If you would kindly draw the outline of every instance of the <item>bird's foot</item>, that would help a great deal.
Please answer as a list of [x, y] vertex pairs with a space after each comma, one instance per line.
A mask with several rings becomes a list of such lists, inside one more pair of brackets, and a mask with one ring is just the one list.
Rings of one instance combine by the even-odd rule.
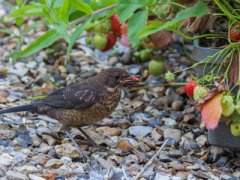
[[78, 144], [67, 130], [65, 130], [65, 132], [71, 141], [77, 149], [80, 155], [82, 155], [82, 156], [84, 163], [85, 163], [91, 159], [88, 157], [88, 156]]

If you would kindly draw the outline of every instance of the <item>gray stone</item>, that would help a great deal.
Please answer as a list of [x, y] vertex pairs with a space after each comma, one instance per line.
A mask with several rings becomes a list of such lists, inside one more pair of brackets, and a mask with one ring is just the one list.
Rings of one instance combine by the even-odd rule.
[[177, 124], [176, 120], [175, 120], [171, 118], [162, 118], [162, 121], [164, 121], [164, 124], [168, 126], [173, 126], [177, 125]]
[[152, 132], [153, 128], [152, 127], [144, 126], [132, 126], [127, 130], [129, 130], [129, 134], [134, 136], [137, 137], [144, 137]]
[[40, 177], [34, 174], [30, 174], [28, 175], [30, 179], [31, 180], [45, 180], [45, 178]]
[[160, 173], [156, 173], [154, 180], [171, 180], [171, 176], [166, 174]]
[[75, 157], [79, 157], [79, 153], [77, 149], [71, 144], [70, 143], [66, 143], [64, 144], [63, 144], [55, 146], [56, 153], [61, 157], [66, 156], [73, 158]]
[[203, 147], [207, 142], [207, 137], [204, 135], [200, 135], [200, 136], [196, 138], [197, 145], [200, 147]]
[[166, 128], [164, 131], [164, 138], [167, 139], [165, 138], [170, 138], [174, 139], [177, 143], [180, 142], [182, 133], [180, 130], [171, 128]]
[[14, 157], [9, 155], [8, 153], [4, 153], [0, 155], [0, 165], [7, 166], [9, 166], [13, 163]]
[[57, 173], [60, 175], [65, 175], [63, 176], [68, 175], [72, 173], [72, 169], [68, 166], [67, 165], [63, 165], [57, 169]]
[[174, 162], [170, 162], [169, 165], [171, 167], [176, 170], [180, 171], [185, 170], [185, 166], [179, 162], [177, 161], [172, 161]]
[[28, 179], [27, 175], [26, 175], [22, 173], [9, 170], [8, 170], [6, 174], [6, 176], [8, 179], [9, 180], [28, 180]]

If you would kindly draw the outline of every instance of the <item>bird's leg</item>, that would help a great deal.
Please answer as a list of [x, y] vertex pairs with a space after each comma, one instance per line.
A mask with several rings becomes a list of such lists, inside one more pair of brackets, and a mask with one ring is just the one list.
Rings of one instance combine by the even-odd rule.
[[108, 151], [109, 151], [109, 149], [96, 143], [81, 127], [78, 127], [78, 128], [83, 135], [85, 136], [88, 141], [88, 143], [94, 147], [98, 150], [101, 151], [101, 150]]
[[78, 144], [71, 135], [68, 131], [69, 130], [65, 129], [64, 130], [66, 134], [77, 149], [80, 155], [81, 153], [82, 156], [85, 163], [89, 158], [87, 155]]
[[95, 146], [99, 146], [86, 132], [80, 127], [77, 128], [80, 130], [80, 131], [86, 138], [89, 142], [90, 145]]

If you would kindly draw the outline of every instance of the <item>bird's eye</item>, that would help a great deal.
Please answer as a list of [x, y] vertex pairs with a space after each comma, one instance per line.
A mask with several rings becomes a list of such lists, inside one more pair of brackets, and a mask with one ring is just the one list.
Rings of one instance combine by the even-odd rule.
[[116, 80], [119, 80], [120, 78], [119, 74], [118, 76], [117, 74], [115, 77]]

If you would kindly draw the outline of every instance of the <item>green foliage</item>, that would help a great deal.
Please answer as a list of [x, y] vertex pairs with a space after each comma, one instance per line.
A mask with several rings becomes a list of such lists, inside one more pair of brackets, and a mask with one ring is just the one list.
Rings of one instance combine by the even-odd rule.
[[140, 39], [137, 34], [137, 32], [147, 24], [148, 12], [145, 10], [141, 10], [136, 13], [129, 19], [128, 24], [128, 37], [130, 41], [133, 46], [134, 47], [135, 47], [139, 44], [140, 40]]
[[[102, 22], [110, 17], [113, 13], [117, 12], [121, 23], [128, 22], [128, 37], [130, 42], [133, 47], [137, 47], [141, 41], [142, 38], [160, 30], [165, 29], [174, 31], [178, 31], [179, 26], [182, 21], [190, 17], [201, 16], [207, 13], [208, 8], [206, 4], [200, 1], [193, 6], [180, 10], [178, 14], [171, 20], [165, 22], [155, 21], [148, 25], [147, 25], [149, 13], [158, 17], [160, 13], [156, 11], [156, 7], [163, 7], [163, 9], [168, 6], [174, 6], [177, 4], [171, 0], [108, 0], [110, 1], [102, 0], [45, 0], [33, 1], [21, 0], [17, 0], [17, 8], [12, 11], [9, 15], [10, 18], [15, 18], [16, 24], [21, 26], [25, 17], [40, 16], [46, 23], [48, 30], [40, 37], [21, 52], [21, 46], [23, 41], [23, 37], [19, 38], [19, 46], [13, 54], [15, 59], [29, 56], [49, 46], [62, 37], [68, 43], [67, 54], [68, 57], [74, 44], [80, 35], [86, 28], [88, 30], [95, 26], [90, 21], [97, 21]], [[1, 29], [0, 31], [10, 34], [12, 34], [12, 32], [6, 29]], [[68, 31], [73, 28], [74, 28], [72, 35]], [[26, 33], [21, 33], [21, 37], [25, 34]]]
[[41, 36], [34, 42], [22, 51], [18, 56], [19, 57], [26, 57], [35, 53], [42, 49], [47, 47], [54, 43], [55, 41], [59, 39], [60, 36], [58, 32], [54, 29], [51, 29], [46, 32], [46, 33]]
[[201, 1], [200, 1], [193, 6], [180, 11], [179, 12], [174, 19], [166, 22], [155, 21], [153, 22], [149, 25], [143, 28], [138, 34], [141, 37], [145, 37], [158, 31], [165, 29], [173, 31], [178, 31], [180, 24], [182, 21], [191, 17], [193, 17], [202, 16], [206, 14], [208, 10], [208, 8], [207, 4], [206, 4]]

